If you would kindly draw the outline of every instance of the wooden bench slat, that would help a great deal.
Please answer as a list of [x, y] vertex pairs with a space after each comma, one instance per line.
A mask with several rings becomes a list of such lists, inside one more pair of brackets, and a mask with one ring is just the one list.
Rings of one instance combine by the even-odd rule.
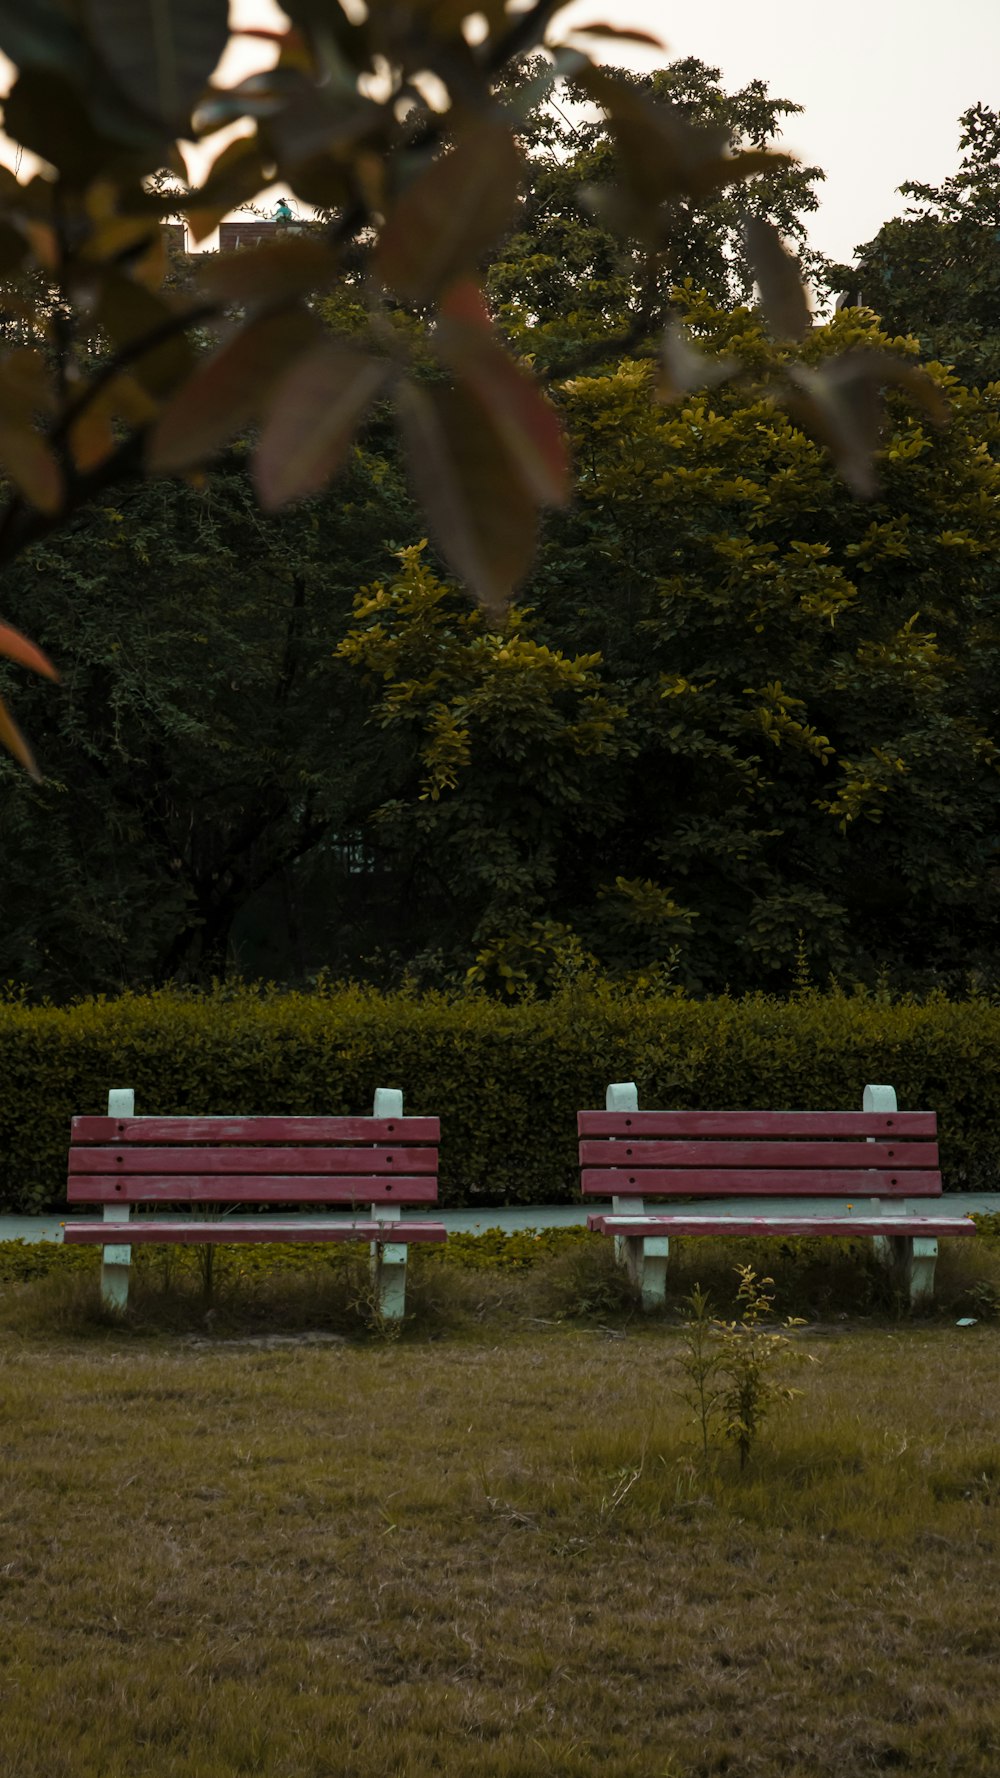
[[941, 1195], [941, 1180], [938, 1172], [892, 1172], [854, 1169], [806, 1170], [784, 1170], [780, 1174], [769, 1170], [694, 1170], [619, 1169], [584, 1170], [581, 1183], [584, 1195], [649, 1196], [659, 1195], [692, 1196], [806, 1196], [871, 1197]]
[[645, 1140], [634, 1142], [592, 1139], [580, 1141], [580, 1163], [586, 1167], [757, 1167], [773, 1169], [844, 1167], [937, 1168], [940, 1159], [936, 1142], [845, 1142], [751, 1141], [740, 1142]]
[[64, 1240], [68, 1243], [106, 1246], [160, 1244], [215, 1244], [324, 1242], [354, 1240], [392, 1245], [444, 1242], [447, 1234], [444, 1224], [366, 1220], [347, 1223], [314, 1223], [304, 1220], [282, 1223], [232, 1218], [214, 1221], [191, 1218], [175, 1221], [165, 1218], [144, 1218], [116, 1224], [97, 1222], [64, 1225]]
[[432, 1174], [437, 1170], [437, 1148], [417, 1148], [371, 1147], [366, 1146], [326, 1148], [312, 1146], [292, 1148], [274, 1147], [163, 1147], [121, 1148], [95, 1146], [70, 1149], [69, 1172], [75, 1175], [112, 1173], [174, 1175], [246, 1174], [375, 1175]]
[[215, 1202], [251, 1202], [353, 1204], [358, 1202], [435, 1203], [437, 1199], [437, 1176], [312, 1177], [301, 1175], [154, 1175], [114, 1173], [105, 1175], [73, 1174], [68, 1181], [67, 1198], [70, 1203]]
[[723, 1215], [705, 1217], [680, 1215], [633, 1217], [611, 1214], [588, 1216], [588, 1227], [603, 1234], [632, 1236], [645, 1238], [658, 1236], [841, 1235], [845, 1238], [896, 1235], [909, 1236], [972, 1235], [977, 1231], [970, 1218], [912, 1215], [838, 1215], [786, 1217]]
[[719, 1111], [654, 1111], [612, 1112], [593, 1110], [578, 1113], [579, 1135], [590, 1137], [678, 1137], [713, 1136], [721, 1138], [780, 1137], [825, 1137], [936, 1138], [938, 1122], [934, 1111], [891, 1112]]
[[440, 1119], [408, 1116], [382, 1119], [371, 1117], [208, 1117], [120, 1118], [85, 1115], [72, 1118], [71, 1140], [75, 1144], [162, 1144], [203, 1142], [247, 1144], [257, 1142], [275, 1144], [290, 1142], [322, 1145], [351, 1142], [394, 1144], [440, 1142]]

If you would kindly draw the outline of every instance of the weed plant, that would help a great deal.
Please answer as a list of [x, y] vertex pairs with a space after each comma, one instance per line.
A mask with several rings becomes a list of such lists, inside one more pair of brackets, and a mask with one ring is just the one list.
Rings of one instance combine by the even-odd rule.
[[[1000, 1573], [1000, 1330], [987, 1325], [823, 1323], [788, 1336], [823, 1359], [794, 1415], [776, 1418], [743, 1476], [732, 1450], [705, 1480], [692, 1466], [687, 1412], [677, 1398], [684, 1338], [668, 1319], [537, 1323], [535, 1287], [553, 1260], [526, 1274], [426, 1266], [418, 1289], [451, 1297], [452, 1328], [427, 1319], [427, 1295], [402, 1341], [390, 1347], [359, 1337], [278, 1346], [206, 1329], [165, 1335], [94, 1324], [89, 1340], [11, 1323], [0, 1334], [0, 1388], [3, 1392], [0, 1743], [11, 1778], [515, 1778], [736, 1778], [852, 1778], [893, 1767], [919, 1778], [994, 1778], [1000, 1747], [995, 1701]], [[76, 1267], [10, 1290], [51, 1292], [89, 1279]], [[475, 1304], [503, 1292], [502, 1308], [476, 1319]], [[347, 1304], [351, 1266], [334, 1272]]]

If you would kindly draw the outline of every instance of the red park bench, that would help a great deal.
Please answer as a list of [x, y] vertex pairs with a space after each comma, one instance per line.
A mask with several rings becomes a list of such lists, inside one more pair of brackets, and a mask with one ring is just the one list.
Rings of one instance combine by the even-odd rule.
[[[73, 1118], [67, 1195], [70, 1205], [100, 1204], [104, 1219], [65, 1223], [65, 1241], [103, 1246], [101, 1288], [104, 1304], [121, 1311], [127, 1304], [131, 1247], [141, 1244], [367, 1241], [370, 1245], [373, 1283], [382, 1316], [396, 1320], [404, 1314], [406, 1250], [412, 1242], [444, 1242], [447, 1233], [442, 1222], [402, 1220], [404, 1206], [437, 1204], [438, 1118], [402, 1116], [402, 1092], [378, 1088], [372, 1117], [135, 1117], [133, 1089], [111, 1090], [107, 1115]], [[225, 1206], [275, 1205], [345, 1210], [351, 1214], [338, 1218], [297, 1213], [278, 1218], [226, 1213]], [[159, 1214], [183, 1205], [188, 1215]]]
[[[615, 1238], [617, 1254], [641, 1292], [645, 1309], [663, 1303], [670, 1236], [716, 1235], [871, 1236], [880, 1259], [894, 1266], [913, 1304], [932, 1297], [938, 1237], [973, 1235], [976, 1227], [968, 1217], [942, 1214], [935, 1112], [898, 1112], [893, 1087], [866, 1086], [862, 1111], [639, 1111], [635, 1084], [618, 1083], [608, 1087], [606, 1111], [582, 1111], [578, 1117], [583, 1195], [612, 1197], [612, 1208], [588, 1216], [589, 1227]], [[757, 1200], [778, 1197], [809, 1200], [804, 1209], [753, 1214]], [[740, 1210], [723, 1209], [711, 1199], [740, 1199]]]

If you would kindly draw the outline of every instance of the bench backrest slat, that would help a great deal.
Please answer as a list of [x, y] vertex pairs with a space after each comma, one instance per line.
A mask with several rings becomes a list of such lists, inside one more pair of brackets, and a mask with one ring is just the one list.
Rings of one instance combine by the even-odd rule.
[[77, 1116], [72, 1119], [71, 1140], [73, 1144], [105, 1144], [121, 1142], [128, 1145], [186, 1143], [235, 1144], [265, 1143], [330, 1144], [354, 1142], [392, 1144], [439, 1143], [440, 1119], [402, 1116], [397, 1118], [351, 1117], [257, 1117], [247, 1118], [181, 1117], [137, 1117]]
[[[363, 1205], [399, 1206], [436, 1203], [439, 1119], [399, 1116], [357, 1117], [180, 1117], [80, 1116], [73, 1118], [67, 1195], [70, 1202], [108, 1205], [225, 1203]], [[375, 1098], [380, 1111], [400, 1095], [387, 1092]]]
[[580, 1137], [624, 1138], [630, 1136], [674, 1138], [690, 1137], [747, 1138], [850, 1138], [903, 1139], [920, 1137], [934, 1139], [937, 1133], [936, 1113], [930, 1111], [894, 1112], [818, 1111], [633, 1111], [625, 1113], [594, 1110], [577, 1114]]
[[[615, 1109], [578, 1114], [583, 1195], [626, 1199], [795, 1196], [852, 1198], [937, 1197], [941, 1194], [935, 1113], [924, 1111], [731, 1111]], [[634, 1105], [635, 1089], [622, 1086], [608, 1093], [631, 1093]]]
[[653, 1139], [635, 1142], [587, 1139], [580, 1142], [580, 1165], [591, 1167], [637, 1165], [648, 1167], [763, 1167], [775, 1169], [814, 1167], [843, 1167], [936, 1168], [939, 1163], [938, 1146], [932, 1142], [767, 1142], [665, 1141]]
[[580, 1186], [584, 1195], [689, 1196], [837, 1196], [940, 1196], [941, 1184], [939, 1172], [864, 1170], [859, 1168], [788, 1170], [693, 1169], [665, 1170], [632, 1167], [616, 1169], [584, 1170]]
[[325, 1175], [435, 1173], [437, 1166], [436, 1147], [414, 1148], [356, 1147], [346, 1148], [298, 1147], [212, 1147], [192, 1145], [183, 1147], [92, 1147], [70, 1150], [70, 1173], [75, 1174], [244, 1174], [294, 1174]]

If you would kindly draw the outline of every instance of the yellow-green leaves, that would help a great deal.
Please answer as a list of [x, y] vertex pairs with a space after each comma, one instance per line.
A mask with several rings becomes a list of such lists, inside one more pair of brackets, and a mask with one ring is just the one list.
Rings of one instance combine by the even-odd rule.
[[511, 131], [495, 119], [484, 119], [460, 132], [457, 143], [411, 182], [394, 203], [380, 236], [373, 260], [373, 272], [397, 297], [419, 303], [430, 301], [446, 284], [476, 269], [479, 260], [510, 222], [517, 196], [520, 161]]

